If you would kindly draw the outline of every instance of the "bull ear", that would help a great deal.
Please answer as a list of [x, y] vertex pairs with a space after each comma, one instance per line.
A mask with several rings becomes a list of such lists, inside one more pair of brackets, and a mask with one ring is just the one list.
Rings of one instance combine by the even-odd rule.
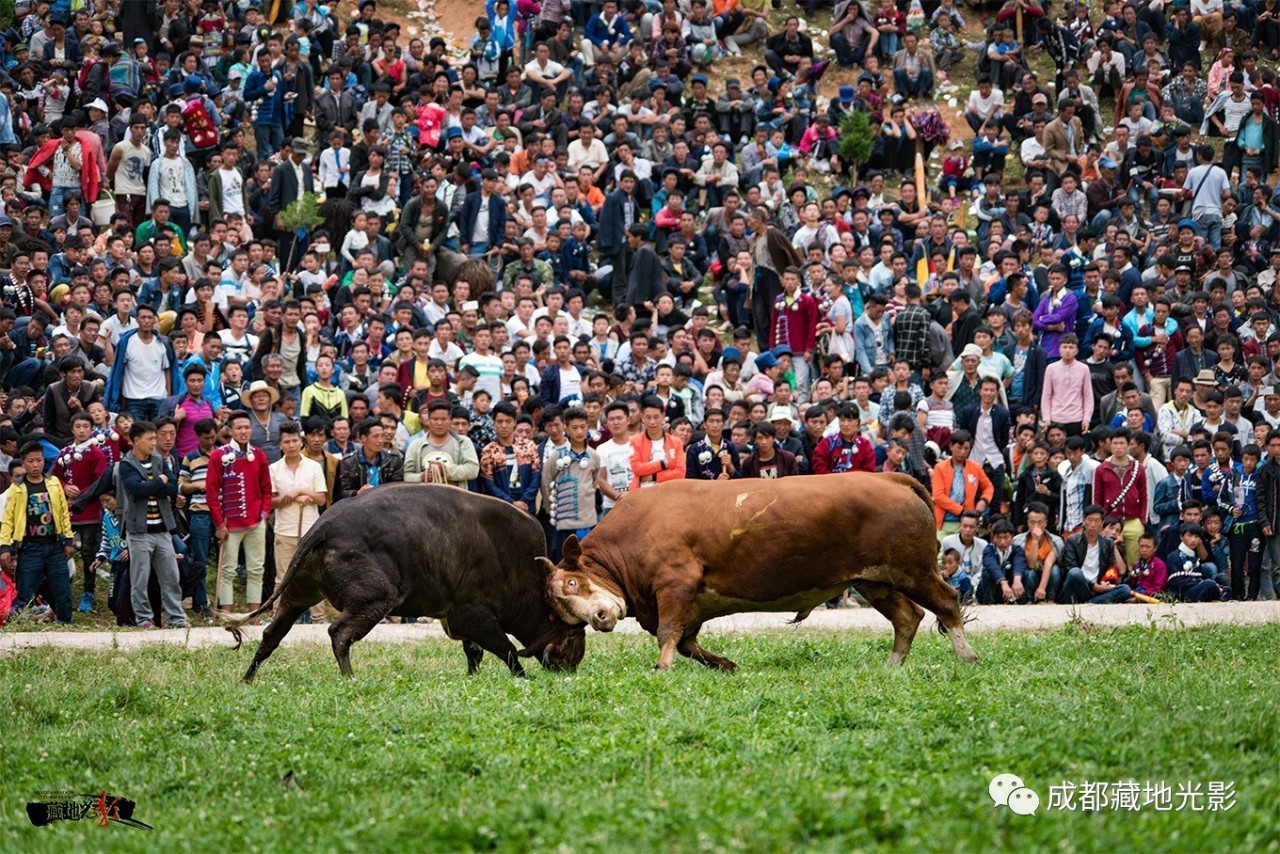
[[582, 553], [581, 546], [578, 539], [575, 534], [570, 534], [563, 545], [563, 558], [565, 563], [571, 566], [576, 566]]
[[548, 576], [554, 573], [557, 569], [556, 565], [547, 558], [543, 556], [536, 557], [536, 562], [543, 566]]

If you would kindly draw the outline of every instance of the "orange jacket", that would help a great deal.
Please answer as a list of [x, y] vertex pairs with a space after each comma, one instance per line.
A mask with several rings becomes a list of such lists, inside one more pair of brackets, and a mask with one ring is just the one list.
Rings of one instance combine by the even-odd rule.
[[680, 441], [670, 434], [664, 435], [663, 446], [666, 457], [666, 468], [659, 462], [651, 461], [652, 444], [645, 431], [630, 440], [632, 448], [631, 457], [631, 466], [633, 473], [632, 490], [638, 489], [645, 478], [653, 476], [657, 483], [683, 479], [686, 475], [686, 460]]
[[994, 487], [980, 465], [972, 460], [967, 460], [964, 466], [965, 495], [963, 504], [957, 504], [951, 497], [951, 490], [955, 470], [951, 459], [936, 464], [932, 474], [932, 494], [935, 510], [936, 523], [940, 528], [948, 512], [958, 516], [963, 510], [976, 510], [976, 503], [980, 499], [990, 502], [994, 493]]

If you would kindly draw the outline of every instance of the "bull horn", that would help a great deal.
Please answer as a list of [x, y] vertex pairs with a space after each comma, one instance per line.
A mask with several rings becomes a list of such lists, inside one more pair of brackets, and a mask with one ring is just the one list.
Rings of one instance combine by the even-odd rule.
[[544, 566], [548, 575], [552, 574], [557, 570], [557, 566], [547, 558], [543, 556], [539, 556], [535, 558], [537, 563]]

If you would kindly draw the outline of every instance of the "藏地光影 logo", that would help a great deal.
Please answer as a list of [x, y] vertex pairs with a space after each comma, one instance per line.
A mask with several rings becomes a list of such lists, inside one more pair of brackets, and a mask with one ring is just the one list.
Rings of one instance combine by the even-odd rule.
[[28, 802], [26, 806], [28, 816], [33, 826], [42, 827], [60, 821], [73, 821], [92, 820], [100, 829], [117, 824], [151, 831], [151, 826], [135, 818], [136, 802], [102, 791], [96, 794], [56, 793], [50, 799]]

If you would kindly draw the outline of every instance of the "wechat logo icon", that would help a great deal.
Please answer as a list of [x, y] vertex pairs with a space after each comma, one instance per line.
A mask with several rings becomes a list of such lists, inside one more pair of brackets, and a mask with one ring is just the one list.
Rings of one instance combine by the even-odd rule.
[[1036, 792], [1026, 787], [1023, 780], [1015, 774], [1004, 773], [994, 777], [989, 784], [989, 795], [997, 807], [1006, 807], [1017, 815], [1027, 816], [1035, 813], [1039, 806], [1039, 798]]

